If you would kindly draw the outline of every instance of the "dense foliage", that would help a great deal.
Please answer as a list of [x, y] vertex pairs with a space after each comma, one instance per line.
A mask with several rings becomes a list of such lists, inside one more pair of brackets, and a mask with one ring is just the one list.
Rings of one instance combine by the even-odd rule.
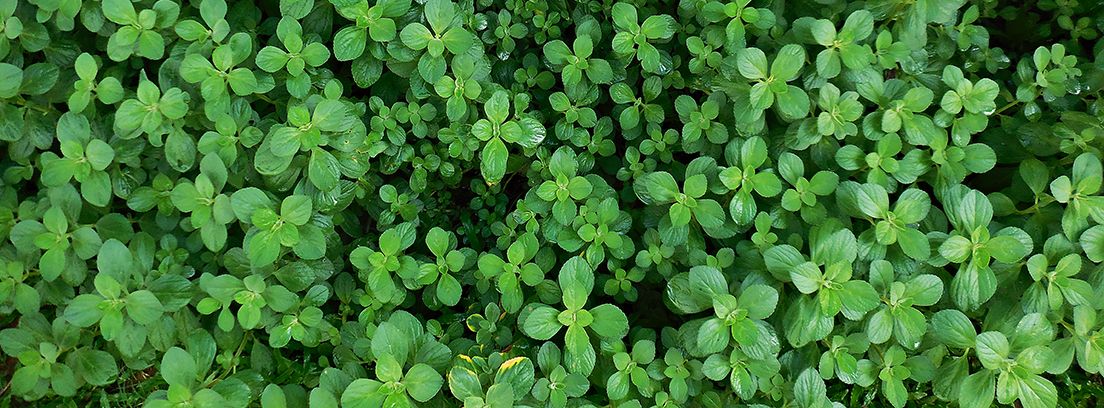
[[0, 0], [0, 405], [196, 407], [695, 407], [1020, 406], [1099, 406], [1104, 389], [1104, 201], [1101, 150], [1104, 146], [1104, 42], [1099, 41], [1104, 6], [1089, 0], [259, 0]]

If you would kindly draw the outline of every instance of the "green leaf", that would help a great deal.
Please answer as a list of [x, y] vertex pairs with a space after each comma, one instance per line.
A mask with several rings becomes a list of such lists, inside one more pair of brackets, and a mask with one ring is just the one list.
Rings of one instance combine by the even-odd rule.
[[781, 93], [776, 93], [777, 105], [779, 110], [787, 119], [794, 120], [802, 118], [808, 115], [810, 107], [810, 100], [807, 93], [803, 90], [795, 86], [786, 86], [786, 91]]
[[897, 232], [897, 242], [904, 253], [912, 259], [921, 260], [927, 260], [931, 254], [931, 248], [927, 237], [920, 231], [908, 228]]
[[435, 32], [439, 33], [443, 33], [453, 20], [454, 16], [455, 4], [447, 0], [431, 0], [425, 3], [425, 15], [427, 20]]
[[[843, 282], [839, 291], [839, 295], [842, 305], [842, 310], [847, 317], [856, 320], [879, 305], [880, 297], [869, 282], [858, 280]], [[919, 328], [921, 331], [926, 328], [921, 324]]]
[[949, 238], [940, 246], [939, 251], [940, 255], [950, 261], [960, 263], [966, 260], [971, 254], [973, 250], [973, 244], [968, 238], [956, 235]]
[[871, 315], [866, 327], [866, 333], [871, 343], [880, 344], [888, 341], [893, 332], [893, 318], [888, 309], [883, 309]]
[[83, 348], [75, 351], [67, 357], [67, 364], [72, 367], [76, 375], [80, 376], [85, 382], [97, 386], [103, 386], [112, 383], [117, 380], [118, 372], [118, 367], [114, 358], [108, 352]]
[[779, 295], [777, 290], [769, 286], [757, 284], [746, 287], [739, 297], [738, 303], [747, 308], [748, 312], [748, 317], [752, 319], [765, 319], [773, 313], [778, 302]]
[[19, 94], [20, 89], [23, 79], [24, 73], [22, 69], [13, 65], [6, 63], [0, 63], [0, 98], [10, 98]]
[[596, 353], [585, 330], [577, 325], [573, 325], [568, 327], [564, 337], [565, 345], [565, 356], [564, 363], [569, 372], [589, 375], [595, 366], [596, 360]]
[[413, 23], [404, 27], [400, 34], [400, 38], [404, 45], [415, 50], [421, 50], [426, 48], [431, 40], [434, 38], [432, 33], [423, 25], [419, 23]]
[[476, 39], [472, 34], [467, 31], [458, 28], [454, 28], [446, 32], [441, 39], [443, 44], [448, 50], [454, 54], [463, 54], [473, 47]]
[[280, 213], [281, 217], [288, 222], [295, 225], [302, 225], [308, 222], [312, 213], [312, 204], [310, 198], [300, 195], [293, 195], [285, 198], [282, 203]]
[[88, 294], [80, 294], [67, 304], [63, 315], [66, 320], [78, 327], [89, 327], [99, 321], [103, 317], [103, 312], [99, 306], [104, 299], [100, 296]]
[[341, 165], [335, 156], [328, 152], [322, 149], [313, 149], [308, 167], [308, 175], [312, 183], [322, 191], [332, 191], [337, 185], [341, 175]]
[[926, 218], [931, 206], [930, 199], [927, 194], [920, 190], [916, 189], [910, 189], [901, 193], [892, 211], [902, 223], [910, 224], [919, 222]]
[[728, 285], [722, 273], [717, 268], [706, 266], [696, 266], [690, 269], [688, 277], [690, 285], [692, 289], [705, 295], [705, 300], [709, 300], [713, 296], [724, 294], [728, 294]]
[[699, 328], [696, 336], [697, 344], [702, 353], [716, 353], [722, 351], [731, 341], [731, 335], [728, 327], [726, 327], [720, 319], [712, 318], [704, 321]]
[[796, 78], [805, 64], [806, 56], [804, 48], [796, 44], [787, 44], [781, 48], [771, 66], [770, 73], [776, 80], [788, 82]]
[[505, 144], [500, 138], [492, 138], [482, 150], [480, 166], [481, 173], [484, 179], [489, 183], [496, 183], [500, 181], [506, 172], [506, 166], [509, 153]]
[[640, 32], [650, 39], [666, 39], [671, 38], [676, 32], [679, 26], [673, 16], [665, 15], [656, 15], [650, 16], [640, 25]]
[[841, 37], [847, 38], [848, 41], [858, 42], [866, 39], [872, 34], [874, 27], [874, 17], [872, 13], [866, 10], [858, 10], [853, 12], [848, 16], [840, 33]]
[[252, 216], [259, 209], [268, 207], [273, 204], [264, 191], [254, 187], [249, 187], [234, 192], [231, 198], [231, 204], [235, 215], [240, 221], [247, 222], [251, 222]]
[[1000, 369], [1004, 361], [1008, 358], [1010, 351], [1010, 346], [1006, 337], [999, 332], [985, 332], [978, 335], [975, 340], [978, 358], [985, 367], [992, 370], [996, 370]]
[[613, 4], [611, 15], [614, 25], [618, 28], [624, 31], [634, 31], [638, 26], [638, 17], [636, 8], [632, 4], [621, 2]]
[[796, 266], [790, 273], [790, 278], [801, 293], [808, 294], [812, 294], [819, 290], [823, 282], [824, 278], [821, 272], [817, 266], [809, 261]]
[[127, 312], [129, 317], [139, 324], [144, 325], [149, 325], [162, 316], [163, 311], [163, 307], [161, 303], [153, 293], [147, 290], [141, 290], [129, 293], [125, 300]]
[[876, 184], [860, 184], [853, 182], [844, 182], [839, 185], [838, 193], [842, 204], [846, 207], [853, 207], [862, 215], [873, 218], [884, 218], [889, 209], [889, 201], [888, 194], [884, 187]]
[[590, 266], [587, 261], [580, 257], [574, 257], [565, 262], [559, 273], [559, 283], [563, 296], [564, 305], [570, 310], [578, 310], [584, 307], [593, 288], [594, 282], [594, 275]]
[[1025, 378], [1018, 379], [1018, 392], [1019, 400], [1025, 408], [1032, 407], [1056, 407], [1059, 399], [1057, 388], [1049, 380], [1037, 375], [1029, 375]]
[[176, 385], [188, 387], [194, 384], [198, 375], [198, 369], [194, 358], [186, 351], [178, 347], [171, 347], [164, 355], [161, 361], [160, 372], [165, 381], [171, 385]]
[[351, 382], [344, 390], [341, 397], [341, 405], [345, 408], [359, 408], [382, 407], [387, 395], [380, 392], [381, 383], [377, 381], [369, 379], [362, 378]]
[[489, 408], [505, 408], [514, 406], [515, 396], [514, 391], [505, 384], [495, 384], [488, 388], [486, 401]]
[[114, 159], [115, 153], [111, 146], [104, 142], [98, 139], [91, 139], [85, 149], [85, 154], [91, 165], [93, 170], [101, 171], [107, 168]]
[[812, 22], [809, 27], [812, 35], [818, 44], [828, 47], [832, 46], [836, 38], [837, 34], [835, 26], [831, 21], [820, 19]]
[[562, 326], [558, 319], [558, 311], [545, 305], [538, 305], [527, 313], [524, 318], [519, 318], [519, 327], [528, 336], [538, 340], [548, 340], [558, 332]]
[[266, 386], [261, 394], [261, 404], [262, 408], [283, 408], [287, 406], [286, 396], [283, 390], [278, 385], [270, 384]]
[[663, 172], [655, 172], [646, 174], [640, 177], [633, 186], [637, 196], [641, 201], [648, 205], [655, 204], [664, 204], [674, 201], [675, 197], [679, 193], [678, 186], [673, 177], [669, 173]]
[[410, 368], [403, 378], [402, 383], [407, 387], [407, 391], [414, 400], [421, 402], [426, 402], [433, 398], [441, 387], [444, 381], [441, 375], [431, 367], [425, 364], [419, 363]]
[[797, 406], [804, 408], [827, 406], [826, 386], [824, 381], [815, 369], [805, 369], [798, 377], [795, 382], [793, 391], [796, 399]]
[[974, 408], [989, 407], [994, 399], [995, 387], [995, 383], [992, 371], [983, 370], [967, 377], [961, 386], [958, 396], [959, 403], [964, 407]]
[[995, 259], [1001, 262], [1010, 263], [1020, 260], [1025, 249], [1020, 241], [1010, 236], [995, 236], [986, 243], [985, 247]]
[[509, 115], [509, 99], [508, 94], [504, 91], [497, 91], [487, 101], [484, 107], [487, 116], [494, 124], [501, 124], [505, 122]]
[[264, 231], [256, 233], [248, 240], [246, 250], [248, 254], [251, 265], [258, 266], [265, 266], [273, 263], [279, 257], [281, 246], [279, 238], [275, 233]]
[[[333, 47], [334, 57], [339, 61], [349, 61], [360, 57], [363, 53], [368, 40], [367, 35], [367, 30], [354, 26], [347, 26], [338, 31], [334, 36], [334, 43]], [[391, 32], [393, 39], [394, 33], [393, 28]]]
[[757, 48], [746, 48], [737, 53], [737, 66], [741, 75], [748, 79], [758, 80], [759, 79], [766, 79], [769, 75], [767, 59], [765, 53], [761, 50]]
[[257, 67], [267, 72], [276, 72], [284, 68], [285, 65], [289, 63], [290, 58], [289, 54], [279, 48], [268, 46], [261, 49], [258, 53], [256, 59]]
[[622, 338], [627, 334], [629, 329], [627, 317], [618, 307], [610, 304], [602, 304], [590, 310], [594, 320], [590, 327], [601, 337], [606, 338]]
[[948, 217], [958, 230], [969, 232], [979, 227], [988, 226], [993, 216], [993, 211], [992, 206], [987, 197], [977, 191], [963, 188], [957, 190], [947, 199], [947, 204], [949, 208]]
[[1104, 226], [1094, 226], [1082, 233], [1078, 241], [1085, 252], [1085, 256], [1094, 262], [1098, 263], [1104, 261]]
[[138, 22], [138, 15], [130, 0], [104, 0], [101, 4], [101, 9], [104, 17], [118, 24], [123, 25], [133, 24]]

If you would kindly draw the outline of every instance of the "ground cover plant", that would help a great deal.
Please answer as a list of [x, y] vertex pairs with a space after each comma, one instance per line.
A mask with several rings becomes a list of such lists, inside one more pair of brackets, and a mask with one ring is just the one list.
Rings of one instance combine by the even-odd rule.
[[682, 407], [1094, 407], [1104, 403], [1104, 203], [1101, 149], [1104, 145], [1102, 4], [1088, 0], [256, 0], [0, 0], [0, 406], [619, 408]]

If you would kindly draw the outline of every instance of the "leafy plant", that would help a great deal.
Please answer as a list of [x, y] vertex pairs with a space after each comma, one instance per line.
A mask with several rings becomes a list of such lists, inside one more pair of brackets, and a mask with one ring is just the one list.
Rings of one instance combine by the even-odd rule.
[[564, 1], [552, 0], [291, 0], [248, 2], [217, 0], [0, 0], [0, 362], [0, 406], [585, 408], [930, 406], [1054, 408], [1102, 406], [1104, 257], [1104, 107], [1103, 12], [1099, 2], [1064, 0], [795, 0]]

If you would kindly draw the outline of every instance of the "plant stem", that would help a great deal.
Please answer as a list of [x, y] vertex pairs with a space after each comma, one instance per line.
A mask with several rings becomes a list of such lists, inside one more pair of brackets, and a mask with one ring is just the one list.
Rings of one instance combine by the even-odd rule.
[[1000, 108], [992, 114], [994, 115], [992, 116], [1000, 115], [1005, 111], [1019, 104], [1021, 102], [1017, 100], [1013, 100], [1013, 101]]

